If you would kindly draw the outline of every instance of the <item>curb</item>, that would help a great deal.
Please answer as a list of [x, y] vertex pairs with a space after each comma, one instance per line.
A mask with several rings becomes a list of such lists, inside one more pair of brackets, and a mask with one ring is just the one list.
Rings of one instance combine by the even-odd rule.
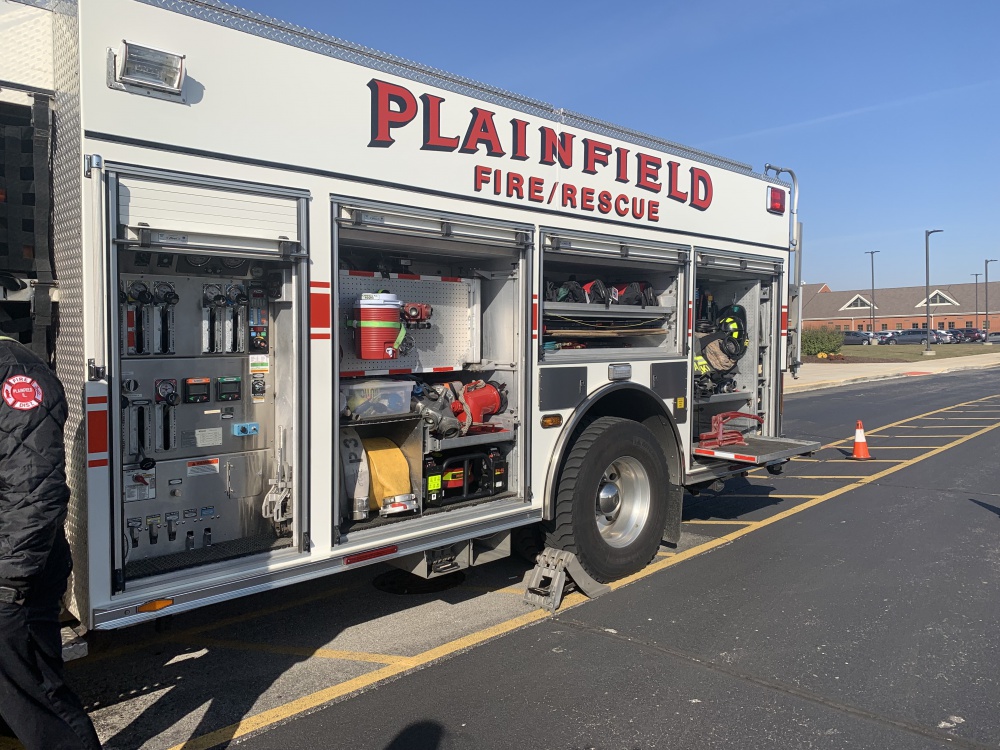
[[[829, 389], [847, 385], [890, 379], [899, 379], [907, 377], [918, 377], [914, 375], [909, 375], [905, 372], [892, 372], [853, 377], [836, 380], [828, 380], [813, 382], [792, 381], [784, 385], [784, 394], [791, 394], [805, 391]], [[995, 368], [1000, 367], [1000, 362], [992, 362], [988, 363], [977, 363], [946, 368], [922, 374], [919, 377], [931, 376], [959, 371]]]

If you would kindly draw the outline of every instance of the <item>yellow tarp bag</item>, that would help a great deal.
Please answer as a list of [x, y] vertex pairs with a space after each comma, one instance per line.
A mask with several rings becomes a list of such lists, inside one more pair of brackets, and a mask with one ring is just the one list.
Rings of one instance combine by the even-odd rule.
[[369, 506], [371, 510], [380, 510], [384, 500], [402, 495], [408, 495], [412, 493], [408, 463], [399, 447], [387, 438], [381, 437], [363, 438], [362, 443], [367, 454], [370, 476]]

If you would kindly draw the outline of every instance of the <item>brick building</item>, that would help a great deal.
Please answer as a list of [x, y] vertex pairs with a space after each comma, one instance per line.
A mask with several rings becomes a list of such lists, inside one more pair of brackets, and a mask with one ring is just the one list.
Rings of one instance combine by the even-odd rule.
[[[841, 291], [833, 291], [825, 284], [803, 284], [803, 329], [828, 327], [838, 330], [871, 330], [872, 289]], [[973, 327], [985, 328], [985, 285], [981, 282], [930, 286], [931, 329], [946, 329]], [[926, 328], [926, 301], [925, 286], [875, 289], [874, 300], [875, 331]], [[990, 329], [996, 331], [1000, 326], [1000, 281], [990, 281]]]

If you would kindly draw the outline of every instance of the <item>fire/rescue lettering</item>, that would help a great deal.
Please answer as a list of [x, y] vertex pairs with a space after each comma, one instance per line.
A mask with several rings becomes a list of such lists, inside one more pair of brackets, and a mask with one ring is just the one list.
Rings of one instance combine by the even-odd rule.
[[615, 195], [610, 191], [558, 181], [547, 183], [543, 177], [525, 177], [519, 173], [508, 172], [485, 165], [476, 165], [473, 174], [473, 190], [479, 194], [489, 189], [494, 195], [504, 195], [509, 198], [553, 205], [563, 208], [590, 212], [607, 216], [616, 215], [622, 218], [631, 218], [655, 223], [660, 221], [660, 204], [657, 200], [634, 197], [624, 194]]
[[[416, 96], [404, 86], [373, 78], [367, 84], [371, 94], [371, 137], [369, 147], [386, 149], [395, 143], [394, 130], [408, 126], [421, 113], [422, 133], [421, 150], [477, 154], [520, 161], [537, 160], [538, 164], [572, 170], [577, 159], [577, 169], [590, 176], [605, 172], [617, 182], [652, 193], [664, 192], [669, 199], [705, 212], [713, 203], [714, 189], [711, 176], [706, 169], [691, 166], [683, 176], [681, 161], [666, 161], [666, 174], [661, 182], [662, 158], [654, 154], [630, 149], [592, 138], [578, 138], [574, 132], [539, 126], [538, 154], [531, 154], [528, 133], [531, 121], [514, 117], [498, 129], [495, 111], [476, 106], [470, 108], [464, 136], [455, 134], [453, 118], [444, 124], [445, 97], [427, 93]], [[634, 198], [585, 186], [554, 182], [550, 186], [550, 204], [555, 197], [564, 208], [658, 221], [660, 204], [656, 200]], [[545, 179], [477, 166], [474, 173], [474, 191], [479, 192], [490, 182], [494, 195], [545, 203]]]

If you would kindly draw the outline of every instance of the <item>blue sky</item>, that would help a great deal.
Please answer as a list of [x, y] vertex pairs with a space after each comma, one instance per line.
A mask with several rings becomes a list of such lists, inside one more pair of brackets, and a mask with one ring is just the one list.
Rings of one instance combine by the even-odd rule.
[[[752, 164], [760, 172], [766, 162], [794, 168], [801, 186], [800, 218], [804, 225], [804, 279], [840, 290], [870, 286], [869, 250], [876, 250], [876, 284], [881, 287], [924, 284], [924, 229], [945, 229], [931, 238], [931, 284], [971, 282], [986, 258], [1000, 258], [1000, 6], [996, 0], [754, 0], [707, 0], [703, 2], [525, 2], [483, 3], [349, 2], [338, 0], [236, 0], [239, 5], [339, 37], [546, 101], [552, 104]], [[1000, 262], [989, 269], [1000, 280]]]

